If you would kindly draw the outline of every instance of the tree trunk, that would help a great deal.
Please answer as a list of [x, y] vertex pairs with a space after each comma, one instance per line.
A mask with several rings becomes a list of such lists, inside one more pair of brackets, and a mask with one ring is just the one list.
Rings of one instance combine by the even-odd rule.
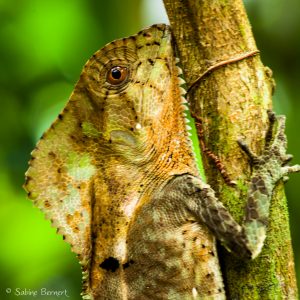
[[[246, 141], [252, 150], [259, 154], [264, 146], [264, 140], [268, 125], [267, 109], [272, 107], [271, 99], [273, 87], [273, 83], [271, 71], [264, 67], [258, 55], [251, 55], [243, 59], [239, 59], [235, 62], [226, 64], [207, 73], [197, 82], [197, 78], [212, 66], [220, 62], [244, 56], [256, 50], [256, 45], [252, 34], [250, 25], [241, 0], [226, 1], [222, 0], [164, 0], [165, 5], [173, 31], [187, 84], [190, 89], [188, 95], [192, 112], [203, 121], [204, 138], [207, 147], [217, 155], [224, 164], [231, 178], [237, 182], [237, 187], [231, 187], [226, 184], [208, 157], [203, 157], [207, 180], [215, 190], [219, 198], [238, 221], [242, 222], [247, 191], [247, 186], [251, 172], [248, 160], [237, 144], [237, 140], [241, 138]], [[219, 253], [228, 299], [297, 299], [297, 291], [286, 201], [283, 184], [281, 182], [275, 189], [271, 206], [269, 226], [267, 237], [262, 253], [253, 261], [243, 261], [228, 253], [221, 247]]]

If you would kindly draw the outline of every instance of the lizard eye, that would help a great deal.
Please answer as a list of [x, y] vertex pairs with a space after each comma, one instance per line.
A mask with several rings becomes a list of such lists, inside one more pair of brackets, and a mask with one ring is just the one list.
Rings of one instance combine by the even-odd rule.
[[128, 75], [128, 70], [126, 67], [120, 66], [113, 66], [107, 73], [107, 74], [106, 78], [107, 82], [113, 85], [118, 85], [122, 83], [127, 79]]

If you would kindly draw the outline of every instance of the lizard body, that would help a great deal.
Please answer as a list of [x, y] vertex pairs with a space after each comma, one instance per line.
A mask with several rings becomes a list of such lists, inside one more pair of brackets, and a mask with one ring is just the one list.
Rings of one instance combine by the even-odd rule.
[[227, 248], [243, 256], [255, 258], [260, 252], [265, 235], [269, 204], [273, 189], [277, 181], [290, 172], [299, 171], [299, 166], [281, 168], [289, 158], [285, 153], [284, 119], [273, 117], [271, 127], [275, 127], [272, 142], [268, 143], [262, 156], [256, 158], [242, 141], [241, 146], [255, 166], [249, 190], [247, 214], [243, 227], [236, 223], [225, 208], [216, 198], [212, 189], [201, 180], [197, 167], [186, 125], [184, 90], [180, 86], [183, 82], [180, 77], [181, 71], [177, 66], [170, 28], [159, 23], [141, 31], [136, 35], [112, 42], [94, 54], [85, 66], [67, 105], [50, 128], [42, 137], [32, 154], [25, 185], [28, 195], [53, 223], [78, 256], [83, 270], [83, 299], [226, 299], [215, 244], [215, 237], [221, 240]]

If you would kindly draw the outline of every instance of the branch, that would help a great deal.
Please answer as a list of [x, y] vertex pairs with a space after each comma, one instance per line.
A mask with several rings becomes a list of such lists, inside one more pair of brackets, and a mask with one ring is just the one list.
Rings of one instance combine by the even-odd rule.
[[[206, 175], [209, 183], [213, 186], [219, 198], [226, 206], [235, 218], [241, 222], [244, 211], [245, 202], [239, 199], [246, 199], [247, 189], [247, 181], [250, 177], [250, 168], [247, 158], [238, 147], [237, 140], [241, 138], [257, 153], [261, 152], [268, 126], [267, 110], [271, 108], [272, 102], [273, 81], [271, 71], [264, 67], [258, 55], [246, 55], [257, 50], [248, 20], [241, 0], [224, 1], [218, 0], [164, 0], [165, 5], [173, 31], [187, 84], [189, 89], [189, 96], [192, 113], [202, 120], [204, 136], [206, 147], [218, 155], [228, 171], [230, 178], [238, 182], [236, 188], [226, 185], [220, 175], [208, 157], [203, 157]], [[264, 248], [259, 257], [253, 261], [248, 262], [242, 261], [220, 248], [220, 257], [228, 299], [297, 299], [297, 291], [289, 227], [287, 206], [282, 182], [275, 190], [271, 206], [269, 228]], [[236, 60], [229, 64], [223, 63], [231, 60]], [[212, 67], [218, 64], [223, 65], [218, 68]]]

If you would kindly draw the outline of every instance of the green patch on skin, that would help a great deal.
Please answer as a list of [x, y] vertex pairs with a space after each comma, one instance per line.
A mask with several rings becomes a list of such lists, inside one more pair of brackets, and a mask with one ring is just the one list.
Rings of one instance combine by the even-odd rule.
[[85, 134], [87, 136], [92, 138], [96, 138], [100, 136], [100, 132], [94, 127], [92, 123], [87, 122], [83, 122], [82, 124], [82, 128], [83, 134]]
[[94, 174], [96, 171], [96, 169], [94, 165], [92, 165], [90, 157], [88, 153], [79, 154], [75, 152], [70, 152], [69, 156], [68, 157], [66, 166], [68, 171], [67, 170], [67, 174], [75, 180], [80, 181], [86, 181], [90, 179]]
[[73, 215], [77, 210], [81, 208], [81, 203], [80, 194], [78, 190], [72, 186], [68, 186], [68, 190], [69, 194], [67, 197], [66, 196], [63, 202], [63, 206], [66, 206], [67, 210], [68, 210], [69, 214]]

